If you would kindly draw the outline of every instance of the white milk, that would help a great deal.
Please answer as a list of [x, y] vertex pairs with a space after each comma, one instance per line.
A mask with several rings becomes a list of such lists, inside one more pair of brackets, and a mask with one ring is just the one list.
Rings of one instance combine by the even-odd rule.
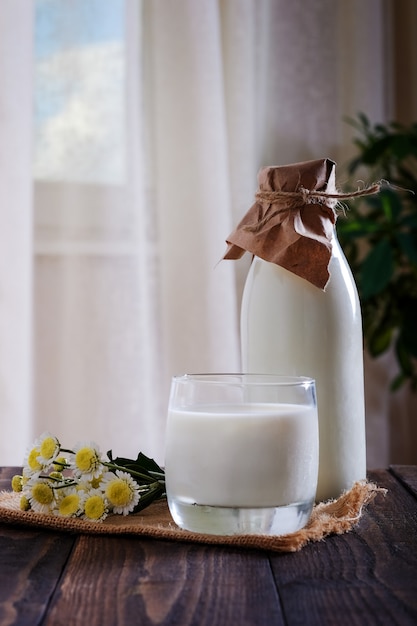
[[333, 238], [333, 253], [329, 267], [331, 277], [325, 292], [285, 269], [255, 257], [249, 271], [242, 301], [241, 330], [243, 372], [309, 376], [316, 380], [319, 426], [319, 473], [317, 501], [339, 496], [342, 491], [351, 487], [353, 482], [366, 477], [363, 365], [363, 348], [361, 314], [357, 292], [350, 269], [336, 238]]
[[254, 403], [223, 407], [195, 408], [171, 410], [168, 414], [165, 464], [168, 496], [183, 503], [227, 507], [275, 507], [313, 500], [315, 495], [318, 459], [317, 455], [318, 433], [316, 408], [301, 405], [261, 404]]

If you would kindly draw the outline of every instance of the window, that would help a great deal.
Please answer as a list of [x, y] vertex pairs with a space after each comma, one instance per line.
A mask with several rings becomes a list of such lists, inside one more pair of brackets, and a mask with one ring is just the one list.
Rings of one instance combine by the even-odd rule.
[[35, 74], [35, 113], [36, 119], [34, 157], [34, 171], [36, 180], [87, 183], [120, 184], [125, 178], [125, 51], [124, 0], [74, 0], [67, 2], [56, 0], [36, 0], [35, 52], [36, 63]]

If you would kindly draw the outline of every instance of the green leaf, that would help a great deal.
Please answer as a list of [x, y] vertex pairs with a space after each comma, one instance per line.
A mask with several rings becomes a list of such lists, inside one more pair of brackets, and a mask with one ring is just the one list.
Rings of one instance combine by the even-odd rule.
[[374, 137], [373, 142], [369, 144], [369, 147], [363, 151], [362, 157], [363, 163], [369, 165], [373, 165], [379, 161], [384, 152], [388, 151], [390, 144], [390, 140], [388, 136], [384, 136], [376, 140]]
[[399, 194], [395, 192], [390, 189], [382, 189], [379, 194], [379, 198], [385, 215], [388, 221], [396, 221], [400, 215], [402, 211], [402, 203]]
[[397, 233], [396, 238], [403, 253], [404, 253], [411, 263], [417, 266], [417, 241], [416, 236], [409, 233]]
[[354, 174], [354, 173], [362, 164], [362, 157], [356, 157], [358, 158], [353, 158], [350, 162], [348, 166], [348, 171], [350, 174]]
[[139, 464], [148, 471], [151, 472], [161, 472], [162, 470], [160, 466], [151, 458], [140, 452], [137, 459], [137, 463]]
[[[405, 125], [395, 122], [373, 125], [364, 113], [358, 113], [354, 119], [346, 118], [358, 135], [352, 140], [357, 152], [347, 164], [348, 171], [351, 175], [358, 170], [370, 181], [385, 180], [390, 184], [382, 186], [379, 194], [362, 198], [359, 202], [349, 202], [350, 213], [345, 220], [337, 223], [341, 242], [357, 282], [361, 299], [365, 340], [371, 355], [377, 356], [385, 351], [396, 334], [395, 349], [399, 372], [392, 384], [392, 390], [397, 389], [406, 381], [417, 393], [417, 123]], [[352, 186], [356, 184], [352, 177]]]
[[398, 160], [405, 159], [408, 155], [413, 153], [413, 148], [409, 138], [406, 134], [402, 133], [393, 136], [391, 144], [391, 149], [394, 154]]
[[399, 221], [399, 225], [413, 230], [417, 230], [417, 213], [413, 214], [408, 214], [404, 215]]
[[112, 451], [108, 451], [107, 454], [112, 464], [125, 468], [127, 471], [132, 470], [148, 476], [149, 480], [155, 480], [155, 473], [164, 475], [164, 470], [152, 459], [140, 452], [136, 460], [121, 457], [113, 458]]
[[356, 221], [338, 228], [338, 233], [340, 233], [344, 236], [354, 239], [362, 237], [367, 236], [374, 233], [378, 230], [378, 226], [374, 223], [360, 222]]
[[368, 344], [368, 348], [370, 353], [372, 357], [377, 357], [386, 351], [390, 346], [392, 338], [392, 328], [378, 328], [373, 334]]
[[394, 269], [394, 263], [392, 250], [389, 241], [385, 239], [379, 242], [367, 255], [362, 264], [360, 272], [360, 282], [359, 282], [361, 297], [366, 300], [382, 291], [389, 283], [393, 275]]
[[402, 326], [400, 336], [399, 338], [405, 348], [413, 357], [417, 358], [417, 302], [414, 300], [405, 304], [406, 308], [403, 314]]
[[402, 373], [399, 373], [390, 384], [390, 389], [393, 393], [394, 392], [400, 389], [406, 381], [407, 381], [408, 377]]
[[396, 342], [395, 348], [395, 352], [400, 366], [403, 374], [407, 376], [412, 376], [413, 372], [413, 368], [411, 358], [409, 353], [405, 344], [402, 340], [400, 336]]

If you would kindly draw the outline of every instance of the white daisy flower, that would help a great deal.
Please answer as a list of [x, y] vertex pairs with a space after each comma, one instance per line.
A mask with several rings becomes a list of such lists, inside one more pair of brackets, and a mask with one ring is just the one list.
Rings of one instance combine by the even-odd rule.
[[89, 521], [101, 522], [106, 518], [109, 512], [109, 504], [103, 492], [99, 489], [90, 489], [92, 490], [83, 492], [82, 500], [83, 512], [82, 518]]
[[24, 461], [23, 473], [27, 477], [38, 475], [42, 471], [44, 467], [42, 463], [38, 460], [40, 453], [39, 449], [36, 445], [27, 451]]
[[24, 469], [23, 467], [22, 478], [22, 489], [24, 489], [26, 485], [31, 478], [39, 477], [40, 472], [36, 473], [31, 473], [27, 471], [27, 467], [25, 467]]
[[79, 489], [87, 492], [93, 490], [91, 489], [96, 489], [100, 488], [101, 482], [104, 473], [100, 473], [98, 476], [92, 479], [87, 479], [83, 476], [82, 475], [78, 481], [78, 487]]
[[103, 477], [101, 484], [101, 489], [108, 501], [113, 512], [119, 514], [128, 515], [135, 507], [138, 503], [140, 498], [140, 490], [139, 486], [129, 473], [117, 469], [116, 472], [107, 472]]
[[42, 466], [47, 467], [53, 463], [60, 453], [61, 447], [59, 440], [53, 435], [46, 431], [37, 441], [35, 445], [39, 449], [39, 454], [37, 459]]
[[92, 442], [80, 443], [75, 446], [71, 460], [74, 470], [75, 476], [88, 480], [92, 480], [99, 477], [103, 470], [100, 451], [96, 443]]
[[30, 508], [39, 513], [44, 513], [46, 514], [51, 512], [54, 506], [55, 502], [54, 490], [53, 489], [47, 480], [37, 477], [33, 477], [25, 484], [23, 495], [26, 497], [30, 504]]
[[53, 511], [53, 513], [62, 517], [76, 517], [81, 515], [83, 511], [82, 500], [82, 494], [74, 487], [66, 489], [62, 490], [64, 492], [59, 494]]

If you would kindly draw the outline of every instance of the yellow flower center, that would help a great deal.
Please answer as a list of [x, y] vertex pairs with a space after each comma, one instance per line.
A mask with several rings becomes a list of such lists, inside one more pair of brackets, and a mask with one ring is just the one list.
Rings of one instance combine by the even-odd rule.
[[63, 475], [61, 472], [57, 471], [52, 471], [49, 475], [50, 478], [58, 481], [63, 480]]
[[46, 437], [42, 442], [40, 448], [40, 455], [45, 459], [51, 459], [53, 456], [56, 450], [57, 446], [57, 441], [52, 437]]
[[51, 487], [45, 483], [36, 483], [32, 489], [32, 495], [35, 500], [41, 504], [46, 505], [51, 504], [54, 498], [53, 491]]
[[29, 454], [28, 457], [28, 464], [31, 470], [36, 471], [42, 470], [42, 466], [37, 459], [41, 451], [37, 448], [33, 448]]
[[100, 486], [101, 480], [101, 476], [97, 478], [93, 478], [91, 481], [91, 487], [94, 488], [98, 488]]
[[60, 515], [68, 517], [74, 515], [78, 511], [79, 507], [79, 496], [76, 494], [71, 494], [64, 497], [59, 504], [58, 510]]
[[14, 475], [11, 482], [12, 490], [15, 492], [21, 492], [22, 490], [22, 476], [18, 475]]
[[20, 500], [20, 508], [22, 511], [26, 511], [30, 509], [30, 503], [27, 497], [26, 496], [22, 496]]
[[86, 517], [90, 519], [97, 520], [101, 518], [105, 511], [105, 504], [102, 498], [98, 494], [90, 497], [86, 500], [84, 509]]
[[91, 470], [96, 465], [97, 461], [97, 457], [95, 452], [92, 448], [88, 447], [84, 447], [77, 452], [75, 456], [75, 463], [78, 469], [82, 472], [87, 472]]
[[109, 483], [106, 489], [106, 493], [107, 497], [111, 503], [115, 506], [126, 506], [131, 500], [132, 494], [131, 490], [129, 486], [124, 480], [120, 479], [116, 479]]
[[66, 464], [66, 459], [64, 458], [66, 457], [60, 456], [56, 458], [53, 464], [54, 469], [58, 471], [61, 471]]

